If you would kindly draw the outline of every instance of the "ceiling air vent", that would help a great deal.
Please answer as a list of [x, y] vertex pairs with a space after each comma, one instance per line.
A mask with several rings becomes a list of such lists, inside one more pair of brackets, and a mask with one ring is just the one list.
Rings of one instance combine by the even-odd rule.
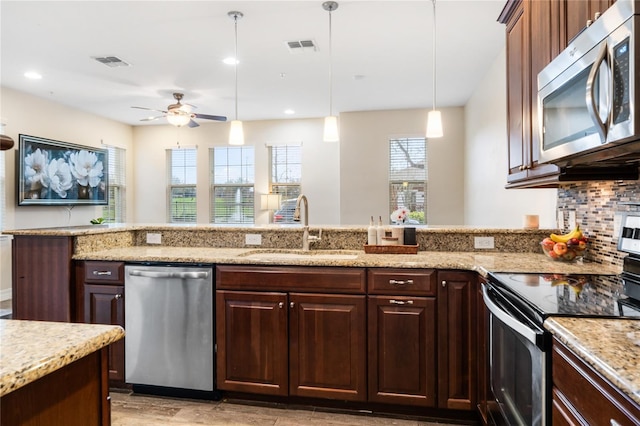
[[107, 56], [105, 57], [92, 57], [92, 58], [101, 63], [107, 66], [112, 67], [127, 67], [131, 65], [115, 56]]
[[296, 53], [315, 52], [317, 49], [315, 44], [313, 40], [295, 40], [293, 41], [287, 41], [286, 43], [290, 53]]

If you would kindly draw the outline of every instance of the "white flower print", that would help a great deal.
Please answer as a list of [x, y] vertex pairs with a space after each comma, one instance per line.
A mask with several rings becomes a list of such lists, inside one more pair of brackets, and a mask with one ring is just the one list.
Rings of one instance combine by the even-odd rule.
[[62, 198], [67, 198], [67, 192], [72, 186], [72, 178], [69, 165], [62, 159], [53, 159], [46, 168], [42, 182], [44, 186], [49, 188], [58, 194]]
[[33, 189], [40, 187], [47, 164], [47, 153], [42, 151], [38, 147], [38, 149], [25, 157], [25, 180], [29, 187]]
[[98, 160], [97, 154], [84, 150], [80, 150], [79, 152], [70, 154], [69, 161], [72, 174], [80, 185], [85, 186], [96, 187], [100, 182], [103, 175], [103, 162]]

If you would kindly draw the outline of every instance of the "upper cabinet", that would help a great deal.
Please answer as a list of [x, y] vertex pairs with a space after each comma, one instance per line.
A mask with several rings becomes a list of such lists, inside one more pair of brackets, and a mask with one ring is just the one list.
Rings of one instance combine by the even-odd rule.
[[586, 26], [588, 19], [592, 19], [596, 11], [602, 13], [614, 0], [508, 0], [498, 20], [506, 25], [507, 91], [507, 115], [509, 164], [507, 188], [532, 187], [552, 187], [558, 184], [560, 171], [557, 166], [550, 164], [541, 164], [539, 160], [540, 142], [540, 133], [538, 127], [538, 90], [537, 77], [539, 72], [566, 47], [569, 41]]

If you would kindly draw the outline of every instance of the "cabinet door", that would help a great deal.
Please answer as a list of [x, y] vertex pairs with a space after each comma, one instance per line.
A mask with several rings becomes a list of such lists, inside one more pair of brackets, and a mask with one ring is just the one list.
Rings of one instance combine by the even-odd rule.
[[[119, 325], [124, 327], [124, 286], [100, 285], [85, 284], [84, 288], [85, 302], [85, 322], [92, 324], [102, 324]], [[125, 346], [125, 341], [123, 339], [109, 345], [109, 379], [115, 381], [124, 382], [125, 378], [124, 371], [125, 360], [124, 356]]]
[[434, 297], [382, 296], [368, 296], [368, 330], [369, 402], [436, 407], [436, 379], [437, 375], [436, 362], [436, 303]]
[[476, 392], [477, 376], [476, 366], [477, 358], [476, 340], [477, 332], [475, 293], [475, 273], [456, 271], [439, 271], [438, 276], [438, 328], [438, 407], [443, 408], [469, 410], [475, 409], [477, 402]]
[[589, 20], [593, 21], [597, 12], [601, 14], [613, 4], [616, 0], [564, 0], [566, 29], [566, 45], [587, 26], [587, 21]]
[[73, 245], [73, 238], [67, 237], [14, 236], [12, 244], [12, 262], [13, 268], [12, 277], [12, 307], [14, 319], [72, 322], [75, 318], [75, 309], [73, 295], [72, 263]]
[[288, 394], [288, 379], [287, 295], [283, 293], [226, 291], [218, 290], [216, 294], [217, 372], [217, 388], [222, 390], [284, 396]]
[[354, 401], [366, 401], [366, 296], [310, 294], [290, 293], [290, 394], [297, 396], [327, 398]]

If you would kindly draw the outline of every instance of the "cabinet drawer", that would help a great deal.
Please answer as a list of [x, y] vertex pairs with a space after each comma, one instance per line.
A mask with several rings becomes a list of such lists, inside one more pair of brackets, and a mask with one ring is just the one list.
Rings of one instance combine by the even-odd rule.
[[364, 268], [337, 267], [297, 267], [271, 266], [217, 265], [216, 270], [216, 289], [230, 289], [268, 291], [328, 292], [335, 293], [364, 293], [366, 289], [366, 276]]
[[553, 341], [552, 364], [555, 404], [558, 409], [559, 393], [564, 396], [563, 404], [572, 414], [579, 413], [586, 424], [599, 425], [617, 424], [622, 425], [640, 424], [640, 412], [636, 404], [625, 395], [611, 385], [609, 381], [605, 379], [558, 341]]
[[114, 283], [123, 284], [124, 282], [124, 262], [92, 261], [84, 261], [84, 278], [85, 282], [93, 283], [116, 284]]
[[436, 271], [433, 269], [393, 269], [386, 268], [382, 269], [368, 269], [368, 292], [371, 294], [394, 294], [399, 295], [403, 294], [422, 295], [435, 295], [437, 290], [436, 283]]

